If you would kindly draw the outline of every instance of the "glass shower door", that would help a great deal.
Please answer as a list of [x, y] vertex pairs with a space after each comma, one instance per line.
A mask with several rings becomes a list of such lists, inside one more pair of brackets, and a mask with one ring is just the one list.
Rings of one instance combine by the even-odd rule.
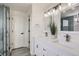
[[[3, 5], [0, 5], [0, 56], [6, 56], [9, 51], [8, 47], [9, 49], [9, 45], [7, 44], [11, 43], [9, 41], [9, 30], [8, 32], [9, 28], [8, 30], [9, 26], [8, 21], [9, 23], [8, 19], [9, 21], [9, 11], [8, 13], [9, 9], [9, 8]], [[7, 25], [8, 25], [8, 26], [7, 27]]]
[[3, 16], [2, 18], [3, 14], [2, 16], [3, 12], [3, 9], [0, 5], [0, 56], [3, 55], [4, 50], [4, 46], [3, 33]]

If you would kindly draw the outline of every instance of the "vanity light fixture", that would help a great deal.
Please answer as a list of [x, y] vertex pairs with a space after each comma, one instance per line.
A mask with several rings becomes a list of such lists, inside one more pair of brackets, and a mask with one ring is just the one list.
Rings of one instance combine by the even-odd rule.
[[56, 11], [54, 10], [52, 11], [50, 11], [46, 13], [44, 13], [44, 16], [47, 17], [51, 15]]
[[47, 17], [51, 15], [56, 12], [56, 11], [59, 7], [59, 10], [61, 10], [61, 3], [58, 4], [54, 7], [53, 7], [46, 12], [44, 14], [45, 17]]
[[43, 15], [46, 17], [48, 17], [48, 14], [46, 13]]

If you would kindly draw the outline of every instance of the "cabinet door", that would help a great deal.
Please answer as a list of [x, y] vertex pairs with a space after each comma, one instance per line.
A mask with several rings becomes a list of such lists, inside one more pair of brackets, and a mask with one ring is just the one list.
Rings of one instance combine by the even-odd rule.
[[75, 56], [75, 54], [73, 54], [73, 51], [70, 51], [72, 50], [66, 47], [64, 48], [65, 47], [61, 47], [59, 50], [59, 55], [62, 56]]
[[40, 40], [35, 40], [35, 55], [38, 56], [42, 56], [43, 54], [42, 48], [43, 48], [40, 42]]
[[58, 55], [57, 49], [58, 50], [54, 44], [53, 46], [51, 42], [46, 42], [41, 46], [43, 46], [42, 51], [43, 49], [43, 55], [46, 56], [54, 56]]
[[[43, 50], [43, 54], [44, 56], [55, 56], [59, 54], [56, 53], [56, 50], [55, 51], [53, 49], [50, 48], [42, 48], [45, 49]], [[45, 51], [44, 51], [45, 50]]]

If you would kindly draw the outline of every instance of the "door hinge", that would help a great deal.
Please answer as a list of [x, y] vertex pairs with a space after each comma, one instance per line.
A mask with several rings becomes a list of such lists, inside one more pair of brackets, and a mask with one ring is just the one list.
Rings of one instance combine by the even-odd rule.
[[10, 21], [10, 16], [9, 19]]
[[27, 31], [30, 32], [30, 30]]
[[6, 31], [6, 34], [8, 34], [8, 31]]
[[10, 46], [9, 49], [10, 51]]
[[30, 22], [30, 18], [28, 21]]
[[8, 20], [10, 20], [10, 17], [7, 17]]
[[30, 43], [30, 41], [27, 42]]

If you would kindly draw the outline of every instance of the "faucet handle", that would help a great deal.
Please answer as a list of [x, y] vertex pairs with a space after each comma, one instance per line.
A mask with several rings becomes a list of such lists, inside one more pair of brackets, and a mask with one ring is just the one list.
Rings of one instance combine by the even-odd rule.
[[72, 37], [68, 34], [66, 34], [65, 38], [66, 36], [66, 41], [69, 42], [70, 41], [70, 37]]

